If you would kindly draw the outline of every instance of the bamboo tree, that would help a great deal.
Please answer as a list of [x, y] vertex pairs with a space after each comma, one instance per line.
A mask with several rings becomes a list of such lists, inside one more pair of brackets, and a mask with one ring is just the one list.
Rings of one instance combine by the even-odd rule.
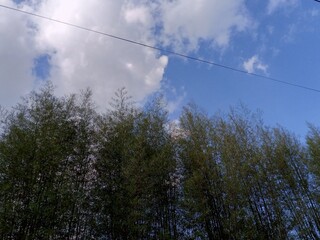
[[[80, 136], [79, 126], [72, 120], [76, 113], [71, 109], [76, 107], [75, 102], [71, 99], [58, 98], [53, 95], [53, 88], [49, 85], [38, 93], [34, 92], [8, 116], [7, 122], [0, 145], [1, 176], [0, 189], [1, 195], [0, 199], [1, 203], [0, 217], [2, 238], [29, 239], [71, 238], [79, 236], [79, 232], [74, 232], [67, 228], [72, 220], [72, 209], [76, 206], [78, 212], [81, 207], [78, 203], [82, 196], [78, 195], [80, 187], [75, 184], [72, 174], [83, 177], [86, 173], [78, 171], [78, 162], [74, 161], [77, 149], [87, 152], [87, 148], [80, 144], [79, 136], [83, 142], [88, 140], [82, 135]], [[77, 215], [73, 221], [78, 221], [82, 217]], [[84, 161], [84, 156], [80, 155], [78, 161]]]
[[131, 210], [128, 203], [129, 197], [126, 188], [127, 181], [124, 172], [129, 157], [132, 153], [132, 143], [134, 140], [134, 121], [137, 115], [137, 111], [133, 107], [128, 101], [129, 99], [125, 89], [120, 89], [116, 94], [116, 98], [113, 100], [112, 105], [114, 109], [110, 111], [99, 120], [98, 149], [95, 167], [97, 177], [97, 181], [95, 187], [95, 200], [96, 218], [95, 231], [96, 237], [103, 237], [109, 239], [128, 239], [130, 234], [129, 229], [129, 223], [128, 214]]
[[167, 114], [163, 107], [161, 98], [155, 98], [153, 102], [140, 114], [136, 121], [135, 134], [135, 140], [132, 148], [133, 153], [125, 169], [126, 177], [128, 180], [128, 188], [132, 201], [132, 207], [136, 210], [130, 218], [132, 226], [136, 226], [138, 235], [135, 238], [146, 239], [154, 238], [161, 239], [177, 239], [178, 236], [177, 231], [176, 202], [177, 198], [176, 194], [176, 183], [174, 177], [176, 173], [176, 154], [175, 145], [172, 140], [171, 136], [166, 128], [168, 123]]
[[171, 182], [175, 171], [175, 150], [169, 134], [166, 129], [167, 117], [158, 100], [144, 110], [138, 110], [131, 105], [124, 89], [120, 89], [113, 103], [114, 110], [110, 111], [101, 121], [100, 148], [96, 166], [98, 175], [97, 197], [99, 201], [97, 207], [104, 210], [97, 220], [98, 226], [98, 236], [106, 236], [111, 239], [148, 239], [152, 238], [163, 239], [172, 239], [177, 238], [175, 196], [174, 191], [175, 185]]
[[193, 239], [198, 237], [212, 239], [219, 239], [228, 238], [227, 232], [223, 222], [226, 215], [226, 209], [224, 203], [224, 189], [221, 177], [221, 169], [219, 165], [219, 161], [215, 151], [216, 144], [211, 137], [214, 133], [214, 131], [211, 120], [194, 106], [185, 108], [180, 120], [182, 128], [186, 136], [181, 142], [181, 158], [184, 164], [184, 187], [183, 204], [185, 207], [187, 215], [186, 217], [187, 225], [191, 225], [191, 229], [185, 230]]

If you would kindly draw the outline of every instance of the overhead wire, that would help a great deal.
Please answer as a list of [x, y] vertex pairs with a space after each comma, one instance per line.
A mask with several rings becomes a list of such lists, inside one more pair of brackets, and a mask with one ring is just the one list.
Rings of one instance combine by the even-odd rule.
[[[221, 68], [244, 74], [279, 83], [315, 92], [320, 93], [320, 89], [318, 89], [298, 84], [293, 83], [275, 78], [247, 71], [229, 66], [213, 62], [213, 61], [206, 60], [196, 57], [170, 50], [155, 46], [123, 37], [92, 29], [75, 24], [56, 19], [45, 16], [20, 9], [0, 4], [0, 7], [17, 12], [43, 19], [61, 24], [71, 27], [90, 32], [101, 35], [118, 40], [126, 42], [132, 44], [144, 47], [165, 53], [173, 55], [202, 63]], [[314, 0], [319, 2], [320, 0]]]

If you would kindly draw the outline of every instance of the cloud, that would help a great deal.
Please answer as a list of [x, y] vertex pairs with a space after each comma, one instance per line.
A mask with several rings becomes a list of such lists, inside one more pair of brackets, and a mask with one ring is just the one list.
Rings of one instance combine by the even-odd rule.
[[286, 33], [285, 31], [281, 39], [283, 41], [286, 43], [294, 42], [295, 38], [295, 36], [299, 30], [298, 29], [297, 25], [295, 24], [291, 24], [287, 26], [287, 28]]
[[[76, 92], [89, 86], [93, 91], [94, 101], [103, 108], [108, 105], [110, 98], [117, 89], [125, 86], [133, 97], [138, 101], [161, 89], [163, 77], [169, 61], [169, 57], [155, 51], [86, 31], [6, 10], [0, 8], [0, 31], [1, 37], [0, 56], [0, 70], [2, 74], [0, 94], [0, 103], [7, 106], [11, 105], [22, 95], [37, 87], [41, 81], [36, 74], [40, 72], [41, 60], [44, 55], [49, 70], [43, 76], [52, 81], [59, 95], [63, 95]], [[99, 31], [119, 36], [151, 45], [170, 46], [175, 50], [196, 51], [203, 40], [214, 43], [217, 47], [227, 47], [234, 32], [243, 31], [249, 27], [251, 22], [246, 11], [244, 0], [235, 1], [231, 0], [156, 0], [152, 1], [142, 0], [124, 0], [110, 1], [92, 0], [88, 1], [82, 0], [32, 0], [15, 2], [11, 0], [0, 0], [1, 4], [17, 7], [45, 16]]]
[[258, 70], [263, 71], [261, 72], [266, 73], [268, 68], [268, 65], [262, 63], [258, 56], [256, 55], [253, 56], [243, 63], [243, 68], [249, 73], [254, 73]]
[[200, 41], [213, 41], [213, 43], [219, 47], [223, 47], [227, 46], [234, 30], [237, 31], [242, 31], [249, 27], [252, 23], [248, 14], [243, 0], [223, 0], [177, 0], [173, 1], [164, 1], [160, 8], [161, 12], [162, 39], [165, 45], [172, 45], [179, 49], [188, 48], [191, 52], [198, 49]]
[[[0, 34], [1, 38], [0, 51], [0, 71], [1, 75], [0, 80], [0, 104], [6, 107], [8, 107], [15, 103], [20, 96], [29, 92], [34, 87], [34, 80], [32, 74], [33, 60], [38, 54], [36, 47], [35, 49], [34, 29], [30, 28], [30, 23], [26, 16], [17, 14], [4, 9], [0, 9]], [[1, 0], [0, 2], [8, 6], [15, 6], [15, 4], [8, 0]]]
[[187, 93], [184, 87], [185, 86], [183, 86], [178, 89], [173, 86], [169, 83], [165, 83], [163, 86], [162, 91], [164, 91], [164, 95], [165, 97], [164, 99], [166, 103], [165, 109], [171, 114], [174, 113], [180, 108], [187, 96]]
[[[106, 106], [115, 90], [124, 86], [128, 89], [130, 94], [138, 101], [160, 88], [163, 75], [168, 62], [167, 56], [160, 55], [154, 51], [92, 33], [75, 29], [50, 22], [39, 21], [37, 41], [44, 51], [51, 52], [51, 62], [52, 66], [51, 79], [56, 86], [59, 94], [64, 94], [78, 91], [89, 86], [93, 91], [95, 101], [101, 106]], [[100, 31], [147, 43], [153, 45], [151, 31], [147, 31], [152, 27], [151, 18], [147, 8], [139, 5], [127, 4], [127, 1], [107, 1], [93, 0], [89, 2], [82, 0], [73, 1], [57, 0], [49, 0], [41, 3], [38, 13], [75, 24]]]
[[268, 14], [271, 14], [277, 10], [281, 8], [284, 8], [288, 7], [293, 6], [297, 3], [297, 0], [269, 0], [267, 7], [267, 10]]
[[167, 102], [167, 104], [166, 108], [169, 113], [174, 113], [180, 106], [181, 108], [182, 103], [185, 99], [187, 95], [185, 91], [182, 95], [177, 96], [177, 98], [173, 100]]

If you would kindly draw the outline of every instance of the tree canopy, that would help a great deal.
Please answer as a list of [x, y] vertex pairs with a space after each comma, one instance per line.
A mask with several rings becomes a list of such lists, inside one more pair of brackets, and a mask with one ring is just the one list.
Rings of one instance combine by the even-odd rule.
[[50, 84], [37, 92], [32, 92], [9, 112], [0, 107], [0, 239], [320, 239], [320, 163], [320, 129], [310, 124], [306, 144], [300, 142], [294, 135], [283, 128], [265, 126], [259, 116], [244, 108], [233, 108], [228, 113], [210, 116], [193, 104], [185, 106], [176, 124], [171, 122], [161, 97], [155, 96], [144, 107], [136, 107], [125, 89], [119, 89], [106, 112], [96, 112], [89, 90], [71, 96], [55, 97], [53, 88]]

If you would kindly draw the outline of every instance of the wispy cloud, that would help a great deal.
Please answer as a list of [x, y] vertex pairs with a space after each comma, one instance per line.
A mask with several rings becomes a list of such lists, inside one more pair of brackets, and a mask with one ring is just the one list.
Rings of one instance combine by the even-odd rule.
[[297, 0], [269, 0], [267, 7], [267, 10], [268, 14], [272, 14], [273, 13], [277, 10], [281, 8], [284, 8], [291, 7], [297, 4]]
[[199, 46], [199, 41], [207, 40], [212, 42], [219, 47], [224, 47], [228, 45], [234, 31], [242, 31], [254, 25], [245, 7], [245, 0], [239, 0], [235, 1], [231, 0], [174, 0], [172, 1], [158, 1], [162, 3], [160, 7], [161, 18], [160, 23], [162, 27], [162, 39], [164, 44], [170, 45], [180, 49], [187, 48], [192, 51], [196, 50]]
[[249, 73], [255, 73], [256, 71], [260, 71], [266, 74], [267, 73], [268, 65], [263, 63], [262, 62], [258, 56], [259, 55], [255, 55], [253, 56], [243, 63], [243, 68]]
[[167, 104], [166, 109], [167, 109], [169, 113], [173, 113], [178, 109], [180, 108], [187, 95], [186, 91], [183, 91], [182, 94], [176, 95], [174, 99], [170, 100], [167, 100]]

